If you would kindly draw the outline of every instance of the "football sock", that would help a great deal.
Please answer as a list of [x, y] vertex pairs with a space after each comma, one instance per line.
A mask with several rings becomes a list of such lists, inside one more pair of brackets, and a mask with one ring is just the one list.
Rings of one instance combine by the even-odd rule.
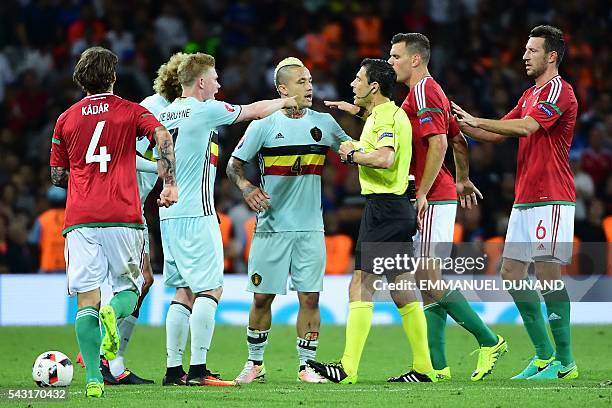
[[189, 333], [191, 309], [185, 305], [177, 302], [172, 302], [169, 307], [166, 319], [166, 338], [167, 360], [167, 367], [174, 367], [181, 366], [182, 370], [183, 356]]
[[190, 365], [189, 371], [188, 372], [188, 379], [198, 378], [203, 377], [206, 371], [206, 363], [202, 364]]
[[437, 370], [440, 370], [448, 366], [447, 365], [445, 347], [445, 332], [447, 320], [447, 312], [442, 306], [437, 303], [434, 303], [424, 306], [424, 312], [427, 324], [428, 342], [433, 368]]
[[461, 326], [474, 335], [480, 346], [492, 347], [498, 343], [498, 337], [480, 318], [476, 312], [472, 308], [465, 298], [462, 293], [456, 290], [452, 290], [445, 294], [439, 303], [444, 307], [449, 315]]
[[410, 343], [413, 355], [413, 369], [420, 373], [431, 373], [433, 369], [428, 346], [427, 331], [427, 324], [424, 312], [419, 302], [413, 302], [398, 309], [402, 320], [402, 325]]
[[546, 304], [549, 324], [551, 329], [556, 348], [556, 357], [565, 367], [575, 361], [572, 354], [571, 341], [570, 312], [571, 304], [567, 291], [564, 287], [562, 290], [554, 291], [549, 291], [542, 294]]
[[215, 316], [217, 308], [217, 300], [210, 296], [197, 296], [195, 300], [192, 313], [190, 318], [191, 340], [191, 354], [190, 365], [193, 366], [206, 364], [207, 351], [209, 350], [211, 343], [215, 325]]
[[310, 359], [315, 360], [316, 356], [316, 352], [318, 345], [318, 340], [306, 340], [302, 338], [297, 337], [296, 347], [299, 361], [300, 370], [306, 366], [306, 361]]
[[125, 290], [115, 294], [110, 301], [110, 304], [114, 311], [117, 319], [125, 318], [133, 313], [138, 301], [138, 295], [133, 291], [129, 290]]
[[345, 371], [349, 376], [357, 374], [360, 360], [366, 340], [368, 336], [372, 321], [373, 311], [373, 302], [354, 301], [349, 303], [349, 311], [347, 319], [346, 330], [345, 349], [341, 361], [343, 367]]
[[99, 311], [92, 307], [85, 307], [78, 310], [76, 315], [75, 328], [78, 343], [86, 369], [86, 383], [96, 381], [103, 384], [103, 379], [100, 368], [99, 352], [102, 338], [100, 334]]
[[510, 289], [509, 292], [515, 303], [523, 320], [524, 325], [532, 342], [535, 347], [538, 358], [543, 359], [548, 359], [553, 355], [554, 351], [553, 347], [547, 332], [541, 309], [541, 303], [538, 294], [535, 290], [520, 290]]
[[268, 343], [268, 337], [270, 330], [258, 330], [247, 327], [247, 336], [248, 356], [248, 360], [253, 361], [257, 365], [261, 365], [263, 362], [265, 349]]
[[117, 325], [120, 337], [120, 345], [117, 357], [113, 360], [109, 361], [109, 368], [112, 375], [116, 377], [120, 375], [125, 371], [124, 358], [125, 352], [137, 321], [137, 318], [132, 314], [119, 320]]

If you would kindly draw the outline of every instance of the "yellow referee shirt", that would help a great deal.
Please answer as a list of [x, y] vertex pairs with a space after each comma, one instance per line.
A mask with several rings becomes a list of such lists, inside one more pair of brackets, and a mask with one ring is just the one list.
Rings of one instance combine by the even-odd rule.
[[359, 140], [356, 144], [356, 148], [365, 153], [370, 152], [382, 147], [392, 147], [396, 153], [393, 165], [387, 169], [379, 169], [359, 165], [359, 176], [362, 194], [384, 194], [382, 193], [401, 195], [406, 192], [409, 180], [409, 170], [412, 152], [412, 131], [410, 122], [405, 111], [396, 105], [393, 100], [376, 106], [366, 121]]

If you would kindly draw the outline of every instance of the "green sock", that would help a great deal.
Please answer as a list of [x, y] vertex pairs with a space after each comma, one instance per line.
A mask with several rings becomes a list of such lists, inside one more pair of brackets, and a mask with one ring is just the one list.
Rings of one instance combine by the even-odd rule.
[[571, 339], [570, 314], [571, 305], [567, 291], [564, 287], [561, 291], [550, 291], [542, 294], [546, 304], [549, 324], [551, 328], [552, 333], [556, 348], [556, 357], [565, 367], [575, 361], [572, 354]]
[[77, 339], [86, 369], [86, 382], [96, 381], [102, 384], [103, 380], [100, 370], [100, 366], [99, 353], [101, 342], [99, 318], [99, 311], [92, 307], [85, 307], [78, 310], [76, 315], [75, 328]]
[[538, 358], [543, 359], [548, 359], [554, 355], [554, 349], [547, 332], [546, 327], [541, 310], [539, 294], [534, 290], [518, 290], [510, 289], [509, 292], [513, 298], [523, 320], [524, 325], [533, 344], [534, 344]]
[[437, 303], [433, 303], [424, 306], [424, 313], [426, 318], [427, 324], [428, 343], [433, 369], [440, 370], [447, 367], [445, 348], [445, 333], [447, 316], [447, 312], [442, 306]]
[[476, 312], [472, 308], [463, 295], [457, 290], [450, 291], [438, 302], [457, 323], [474, 335], [480, 346], [492, 347], [498, 343], [498, 337], [480, 318]]
[[110, 302], [111, 307], [114, 309], [117, 320], [126, 317], [130, 315], [134, 312], [138, 299], [138, 295], [133, 291], [129, 290], [125, 290], [115, 294], [112, 298]]

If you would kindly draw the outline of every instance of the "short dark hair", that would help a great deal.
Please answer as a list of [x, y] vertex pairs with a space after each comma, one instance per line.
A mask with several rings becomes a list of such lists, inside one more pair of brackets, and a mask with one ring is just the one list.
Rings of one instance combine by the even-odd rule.
[[397, 43], [404, 42], [407, 49], [409, 49], [412, 54], [419, 54], [425, 63], [426, 64], [428, 63], [430, 58], [431, 52], [430, 42], [428, 38], [424, 35], [420, 33], [398, 33], [393, 36], [391, 43], [393, 45]]
[[95, 94], [107, 92], [115, 80], [115, 74], [118, 57], [111, 51], [105, 48], [97, 46], [86, 49], [81, 55], [75, 67], [73, 75], [73, 80], [85, 93]]
[[541, 25], [532, 29], [529, 36], [530, 37], [544, 38], [544, 49], [546, 53], [554, 51], [557, 53], [556, 67], [558, 68], [563, 58], [565, 50], [565, 44], [562, 31], [554, 26], [546, 25]]
[[390, 98], [396, 82], [397, 76], [391, 65], [387, 61], [380, 59], [373, 59], [367, 58], [362, 61], [360, 66], [365, 68], [365, 73], [368, 83], [377, 82], [380, 87], [380, 91], [383, 96]]

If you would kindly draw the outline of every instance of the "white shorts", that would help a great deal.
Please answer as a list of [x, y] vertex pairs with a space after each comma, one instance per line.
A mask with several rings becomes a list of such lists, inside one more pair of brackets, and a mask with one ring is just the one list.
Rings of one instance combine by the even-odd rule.
[[417, 232], [414, 237], [414, 253], [417, 257], [440, 258], [449, 258], [452, 250], [455, 219], [457, 208], [457, 203], [449, 203], [447, 204], [430, 204], [424, 215], [422, 223], [422, 230]]
[[224, 259], [222, 239], [218, 219], [215, 214], [208, 216], [165, 219], [160, 222], [162, 242], [164, 254], [164, 263], [163, 272], [166, 286], [175, 288], [182, 287], [188, 287], [195, 293], [207, 291], [222, 287], [223, 283]]
[[575, 206], [569, 205], [552, 204], [535, 207], [521, 207], [513, 208], [510, 217], [504, 247], [503, 257], [531, 263], [536, 261], [553, 262], [568, 265], [571, 261], [574, 227], [574, 220]]
[[67, 268], [68, 290], [69, 295], [86, 292], [99, 288], [107, 277], [114, 293], [126, 290], [133, 290], [140, 293], [144, 280], [142, 273], [144, 254], [144, 241], [142, 229], [123, 227], [80, 227], [67, 233], [65, 243], [65, 257]]

